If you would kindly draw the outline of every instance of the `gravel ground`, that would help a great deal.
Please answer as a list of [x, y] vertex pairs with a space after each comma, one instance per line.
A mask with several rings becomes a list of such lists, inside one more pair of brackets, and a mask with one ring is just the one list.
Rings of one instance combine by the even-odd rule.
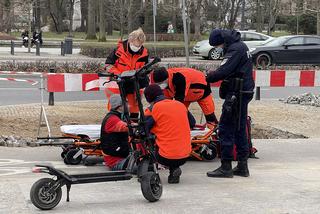
[[[320, 138], [320, 108], [312, 106], [303, 106], [283, 103], [279, 101], [274, 101], [266, 100], [264, 101], [252, 101], [249, 108], [249, 115], [251, 115], [253, 123], [253, 138], [304, 138], [302, 137], [316, 138]], [[45, 106], [53, 136], [61, 136], [59, 126], [69, 124], [99, 124], [106, 113], [105, 101], [93, 101], [89, 102], [65, 102], [55, 103], [55, 106]], [[9, 106], [0, 107], [0, 135], [5, 136], [17, 136], [21, 138], [36, 138], [38, 129], [40, 110], [40, 105], [36, 104], [27, 104], [29, 105]], [[199, 122], [201, 117], [200, 109], [196, 103], [191, 106], [191, 111], [196, 117]], [[220, 116], [222, 101], [216, 101], [217, 116]], [[42, 136], [47, 136], [46, 128], [42, 126], [41, 130]]]

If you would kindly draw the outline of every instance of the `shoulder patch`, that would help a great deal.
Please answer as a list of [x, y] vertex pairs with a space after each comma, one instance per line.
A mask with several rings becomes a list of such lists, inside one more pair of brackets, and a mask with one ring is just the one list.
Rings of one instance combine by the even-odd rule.
[[220, 65], [221, 66], [225, 64], [228, 60], [228, 58], [224, 58]]

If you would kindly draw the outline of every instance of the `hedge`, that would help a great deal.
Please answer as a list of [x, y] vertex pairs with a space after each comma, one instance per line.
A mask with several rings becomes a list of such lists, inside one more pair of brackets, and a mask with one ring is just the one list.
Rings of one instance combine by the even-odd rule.
[[[67, 62], [50, 62], [50, 63], [42, 61], [36, 62], [37, 63], [31, 62], [15, 62], [15, 63], [8, 61], [0, 64], [0, 70], [14, 71], [37, 72], [48, 72], [50, 68], [54, 68], [57, 73], [93, 73], [98, 72], [101, 67], [101, 63], [105, 61], [102, 59], [100, 60], [85, 61]], [[271, 66], [265, 69], [274, 70], [274, 69], [293, 70], [310, 70], [312, 69], [319, 70], [320, 68], [319, 66], [305, 65], [296, 66], [294, 65], [287, 65], [283, 66]], [[202, 71], [213, 70], [217, 69], [220, 65], [215, 63], [210, 63], [210, 61], [206, 61], [209, 63], [199, 63], [191, 62], [189, 67], [197, 69]], [[186, 67], [185, 63], [177, 62], [160, 62], [160, 66], [171, 67]]]
[[[156, 53], [153, 46], [151, 45], [145, 45], [148, 50], [151, 57], [157, 56], [163, 58], [174, 57], [178, 57], [185, 56], [185, 48], [180, 46], [169, 45], [165, 45], [156, 47]], [[106, 45], [98, 47], [99, 46], [81, 45], [80, 48], [80, 54], [95, 58], [106, 58], [116, 47], [116, 45], [112, 44], [114, 45]], [[189, 48], [189, 53], [192, 54], [192, 47]]]
[[[156, 34], [156, 41], [184, 41], [184, 34], [169, 34], [165, 33], [167, 34]], [[153, 41], [154, 39], [154, 35], [152, 34], [146, 34], [146, 40], [149, 41]], [[192, 41], [196, 41], [198, 39], [193, 35], [195, 34], [191, 34], [190, 36], [190, 40]]]

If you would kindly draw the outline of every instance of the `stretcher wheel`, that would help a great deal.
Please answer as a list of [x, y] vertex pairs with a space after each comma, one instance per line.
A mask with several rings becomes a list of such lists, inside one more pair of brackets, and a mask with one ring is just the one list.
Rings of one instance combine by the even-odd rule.
[[162, 192], [162, 185], [159, 174], [158, 174], [154, 172], [148, 172], [142, 176], [141, 179], [141, 188], [143, 195], [149, 202], [153, 202], [157, 201], [161, 198]]
[[76, 158], [74, 158], [74, 155], [78, 153], [81, 150], [77, 149], [72, 149], [70, 150], [66, 153], [66, 154], [64, 158], [64, 163], [68, 165], [75, 165], [79, 164], [82, 160], [82, 154], [80, 155]]
[[215, 159], [215, 158], [217, 155], [217, 150], [215, 145], [213, 144], [209, 144], [205, 150], [200, 153], [201, 157], [206, 160], [211, 160]]
[[62, 191], [60, 186], [54, 187], [56, 182], [55, 180], [48, 178], [42, 178], [33, 184], [30, 191], [30, 198], [33, 205], [42, 210], [49, 210], [53, 208], [58, 205], [61, 199], [62, 195]]
[[61, 158], [64, 159], [67, 152], [68, 151], [65, 151], [61, 152]]

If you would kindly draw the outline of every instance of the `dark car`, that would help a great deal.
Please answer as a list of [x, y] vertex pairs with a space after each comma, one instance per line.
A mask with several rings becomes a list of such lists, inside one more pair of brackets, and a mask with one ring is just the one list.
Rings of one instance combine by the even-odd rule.
[[268, 66], [272, 64], [320, 64], [320, 36], [304, 35], [297, 35], [293, 36], [285, 36], [279, 37], [258, 47], [254, 48], [250, 48], [250, 52], [252, 55], [254, 62], [257, 67], [264, 67]]

